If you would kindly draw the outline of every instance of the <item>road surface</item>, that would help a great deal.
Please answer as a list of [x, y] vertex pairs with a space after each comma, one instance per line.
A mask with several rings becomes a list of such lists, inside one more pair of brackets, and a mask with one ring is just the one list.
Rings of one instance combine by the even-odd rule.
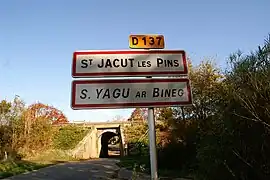
[[[94, 159], [96, 160], [91, 160], [76, 162], [71, 162], [59, 164], [44, 168], [38, 170], [15, 176], [4, 179], [5, 180], [131, 180], [133, 172], [122, 168], [120, 168], [115, 164], [120, 161], [116, 159]], [[136, 180], [151, 180], [150, 176], [141, 173], [137, 173]], [[178, 178], [174, 180], [185, 180], [187, 179]], [[169, 180], [166, 178], [161, 178], [161, 180]], [[168, 179], [172, 180], [171, 178]]]
[[96, 180], [107, 179], [105, 180], [113, 179], [117, 179], [119, 168], [116, 164], [117, 160], [113, 159], [94, 159], [96, 160], [92, 160], [77, 162], [72, 162], [60, 164], [48, 167], [35, 171], [15, 176], [4, 179], [7, 180], [75, 180], [73, 179], [80, 180]]

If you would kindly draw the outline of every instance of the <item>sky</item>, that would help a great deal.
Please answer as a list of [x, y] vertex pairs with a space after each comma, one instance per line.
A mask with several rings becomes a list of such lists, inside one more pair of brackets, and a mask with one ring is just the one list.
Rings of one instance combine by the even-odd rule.
[[113, 50], [129, 48], [128, 40], [129, 34], [164, 34], [166, 49], [176, 49], [185, 50], [192, 60], [194, 64], [198, 64], [202, 59], [210, 57], [215, 59], [218, 65], [223, 69], [226, 65], [226, 60], [231, 53], [239, 49], [248, 53], [262, 43], [270, 31], [270, 25], [268, 21], [270, 17], [269, 9], [270, 5], [270, 0], [228, 0], [224, 1], [210, 0], [191, 0], [187, 1], [179, 0], [162, 1], [158, 0], [138, 0], [134, 1], [122, 0], [48, 0], [44, 1], [32, 0], [1, 0], [0, 9], [0, 99], [12, 100], [17, 94], [28, 104], [39, 102], [51, 105], [63, 111], [70, 121], [105, 121], [112, 120], [115, 116], [129, 117], [132, 109], [88, 110], [72, 110], [70, 106], [71, 88], [71, 63], [73, 52], [77, 50]]

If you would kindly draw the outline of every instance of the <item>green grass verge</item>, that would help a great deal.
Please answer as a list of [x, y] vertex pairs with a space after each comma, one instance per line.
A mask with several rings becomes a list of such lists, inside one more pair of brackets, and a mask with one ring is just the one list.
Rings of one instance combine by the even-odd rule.
[[26, 161], [13, 161], [9, 160], [11, 161], [0, 162], [0, 179], [15, 175], [31, 171], [42, 168], [46, 167], [52, 164], [43, 164]]
[[149, 157], [147, 156], [124, 156], [126, 157], [122, 157], [121, 156], [120, 161], [117, 165], [121, 167], [125, 167], [125, 168], [130, 170], [134, 170], [135, 167], [136, 170], [143, 171], [147, 171], [147, 170], [149, 166]]
[[11, 159], [7, 161], [0, 162], [0, 179], [16, 175], [23, 173], [28, 172], [42, 168], [52, 165], [60, 163], [68, 162], [72, 161], [76, 161], [78, 160], [70, 156], [67, 152], [59, 150], [49, 150], [47, 151], [37, 155], [30, 158], [26, 158], [20, 161], [16, 161]]
[[69, 155], [68, 152], [60, 150], [49, 150], [44, 152], [43, 152], [34, 156], [26, 158], [25, 160], [33, 162], [33, 161], [36, 162], [50, 164], [54, 164], [64, 162], [74, 161], [78, 160], [74, 158]]

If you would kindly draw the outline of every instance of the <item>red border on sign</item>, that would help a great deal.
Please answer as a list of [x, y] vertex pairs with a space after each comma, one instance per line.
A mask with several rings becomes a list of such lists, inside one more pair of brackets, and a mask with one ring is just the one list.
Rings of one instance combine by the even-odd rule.
[[[156, 79], [152, 78], [154, 79], [134, 79], [114, 80], [76, 80], [72, 82], [72, 90], [71, 95], [72, 93], [71, 101], [71, 105], [72, 109], [95, 109], [104, 108], [102, 109], [109, 108], [124, 108], [131, 107], [129, 108], [136, 107], [152, 107], [159, 106], [157, 107], [168, 106], [172, 106], [191, 105], [192, 103], [192, 95], [191, 90], [190, 83], [189, 79], [185, 78], [165, 79]], [[186, 82], [187, 84], [188, 96], [188, 101], [172, 102], [157, 102], [137, 103], [122, 103], [102, 104], [75, 104], [76, 85], [79, 84], [106, 84], [115, 83], [119, 84], [124, 83], [161, 83], [164, 82], [173, 82], [177, 83], [182, 82]]]
[[[142, 76], [161, 75], [181, 75], [186, 74], [188, 73], [187, 64], [186, 54], [185, 51], [181, 50], [123, 50], [119, 51], [115, 50], [117, 51], [81, 51], [75, 52], [73, 53], [72, 72], [72, 77], [76, 77], [77, 78], [82, 77], [86, 77], [115, 76]], [[85, 55], [104, 54], [156, 54], [154, 53], [165, 54], [182, 54], [183, 60], [184, 70], [182, 71], [175, 71], [151, 72], [111, 72], [91, 73], [77, 73], [76, 70], [76, 60], [77, 55]]]

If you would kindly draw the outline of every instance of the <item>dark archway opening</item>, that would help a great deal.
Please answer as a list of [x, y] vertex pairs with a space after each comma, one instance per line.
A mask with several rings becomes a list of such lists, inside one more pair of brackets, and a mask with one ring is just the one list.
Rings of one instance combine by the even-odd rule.
[[119, 139], [118, 135], [116, 133], [110, 132], [106, 132], [101, 135], [101, 148], [99, 156], [101, 158], [107, 158], [111, 157], [109, 155], [109, 144], [112, 145], [114, 145], [118, 143]]

